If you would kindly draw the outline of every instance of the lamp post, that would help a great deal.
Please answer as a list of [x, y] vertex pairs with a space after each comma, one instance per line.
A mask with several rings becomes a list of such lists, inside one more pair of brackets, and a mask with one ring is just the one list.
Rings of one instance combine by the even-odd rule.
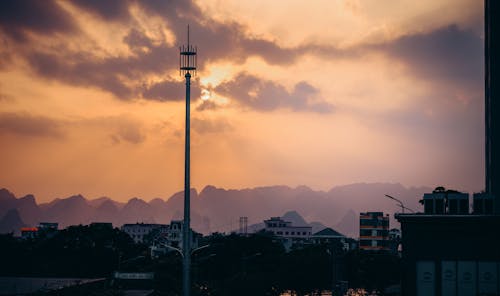
[[388, 198], [393, 200], [397, 202], [401, 208], [402, 209], [402, 213], [404, 214], [404, 210], [406, 209], [413, 213], [415, 212], [413, 210], [406, 207], [404, 205], [400, 200], [396, 198], [386, 194], [385, 196]]
[[190, 86], [191, 72], [196, 73], [197, 57], [196, 59], [197, 48], [189, 44], [189, 27], [188, 25], [187, 36], [187, 46], [183, 46], [179, 47], [180, 53], [180, 58], [179, 63], [180, 73], [184, 74], [186, 89], [186, 115], [185, 138], [185, 173], [184, 196], [184, 210], [183, 233], [182, 252], [183, 250], [183, 296], [190, 296], [190, 285], [191, 244], [190, 219]]

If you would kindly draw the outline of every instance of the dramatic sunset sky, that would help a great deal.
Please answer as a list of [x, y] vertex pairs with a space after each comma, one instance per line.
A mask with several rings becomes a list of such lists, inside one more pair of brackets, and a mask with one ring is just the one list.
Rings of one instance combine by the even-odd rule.
[[193, 82], [192, 123], [192, 186], [201, 189], [208, 184], [226, 188], [242, 188], [267, 185], [305, 185], [326, 191], [334, 186], [358, 182], [399, 182], [406, 186], [443, 186], [471, 192], [483, 189], [484, 165], [483, 0], [387, 0], [243, 1], [239, 0], [183, 1], [38, 1], [29, 1], [0, 1], [0, 185], [20, 196], [32, 192], [40, 202], [79, 193], [89, 198], [107, 196], [117, 199], [167, 197], [183, 188], [184, 108], [184, 82], [178, 71], [178, 46], [186, 43], [186, 26], [190, 25], [192, 43], [198, 46], [199, 70]]

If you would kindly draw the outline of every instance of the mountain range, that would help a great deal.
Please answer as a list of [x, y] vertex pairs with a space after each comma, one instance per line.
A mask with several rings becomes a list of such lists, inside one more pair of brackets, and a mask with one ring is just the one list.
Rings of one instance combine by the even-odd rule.
[[[259, 223], [268, 218], [282, 215], [287, 212], [295, 211], [307, 221], [314, 221], [309, 224], [316, 228], [325, 226], [334, 228], [347, 236], [356, 237], [358, 232], [358, 220], [359, 212], [372, 211], [382, 211], [391, 215], [391, 227], [399, 227], [392, 217], [399, 209], [395, 202], [384, 197], [385, 193], [401, 199], [406, 207], [416, 210], [420, 208], [418, 202], [424, 193], [433, 191], [426, 187], [405, 187], [398, 183], [357, 183], [332, 188], [328, 191], [317, 191], [305, 186], [300, 186], [293, 188], [286, 186], [276, 186], [260, 187], [236, 190], [219, 188], [209, 185], [200, 192], [191, 189], [191, 224], [194, 230], [206, 234], [217, 231], [224, 232], [239, 229], [239, 217], [248, 216], [249, 231], [259, 228]], [[50, 202], [38, 204], [33, 194], [18, 198], [6, 189], [0, 189], [0, 232], [18, 232], [21, 226], [35, 226], [40, 222], [58, 222], [60, 228], [80, 224], [88, 224], [92, 222], [111, 222], [116, 228], [125, 223], [168, 223], [172, 220], [182, 220], [183, 210], [183, 191], [176, 193], [167, 199], [154, 198], [148, 202], [138, 198], [132, 198], [126, 203], [115, 201], [107, 197], [88, 199], [81, 195], [55, 199]], [[298, 223], [307, 223], [304, 221], [294, 221], [294, 225]]]

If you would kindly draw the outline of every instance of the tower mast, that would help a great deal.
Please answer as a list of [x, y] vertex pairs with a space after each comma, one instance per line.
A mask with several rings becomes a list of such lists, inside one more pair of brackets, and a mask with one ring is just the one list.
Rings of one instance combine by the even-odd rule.
[[184, 195], [184, 210], [183, 233], [182, 249], [183, 257], [183, 296], [189, 296], [191, 288], [190, 277], [191, 253], [191, 245], [192, 235], [190, 229], [190, 87], [191, 71], [195, 76], [197, 62], [196, 58], [197, 48], [190, 45], [189, 38], [189, 26], [188, 24], [187, 35], [187, 46], [183, 46], [179, 47], [180, 53], [180, 75], [184, 74], [186, 89], [186, 110], [185, 143], [185, 172]]

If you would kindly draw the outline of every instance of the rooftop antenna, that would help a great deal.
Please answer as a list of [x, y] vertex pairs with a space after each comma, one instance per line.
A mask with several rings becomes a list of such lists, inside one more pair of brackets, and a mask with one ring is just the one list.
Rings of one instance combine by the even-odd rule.
[[196, 72], [197, 56], [197, 48], [190, 45], [189, 34], [189, 24], [187, 30], [187, 46], [183, 45], [179, 48], [180, 52], [179, 68], [181, 76], [184, 73], [186, 89], [186, 115], [185, 138], [185, 173], [184, 196], [184, 210], [183, 233], [182, 247], [183, 263], [183, 296], [190, 296], [190, 274], [191, 252], [190, 210], [190, 86], [191, 72], [194, 76]]
[[180, 71], [180, 75], [185, 75], [185, 77], [192, 72], [194, 77], [196, 75], [197, 57], [197, 47], [190, 44], [190, 37], [189, 24], [187, 30], [187, 46], [183, 45], [179, 47], [180, 53], [179, 65]]

